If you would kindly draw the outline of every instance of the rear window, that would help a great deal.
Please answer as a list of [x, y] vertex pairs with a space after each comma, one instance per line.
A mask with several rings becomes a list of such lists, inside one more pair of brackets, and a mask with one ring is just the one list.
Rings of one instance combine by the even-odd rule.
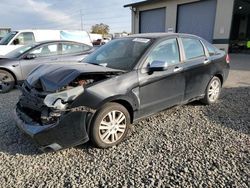
[[210, 56], [211, 56], [215, 55], [219, 53], [219, 50], [214, 46], [208, 42], [204, 40], [202, 41], [206, 47], [208, 51]]
[[186, 59], [188, 60], [200, 57], [205, 56], [205, 54], [203, 46], [199, 40], [198, 39], [186, 38], [182, 38], [182, 41], [185, 53]]

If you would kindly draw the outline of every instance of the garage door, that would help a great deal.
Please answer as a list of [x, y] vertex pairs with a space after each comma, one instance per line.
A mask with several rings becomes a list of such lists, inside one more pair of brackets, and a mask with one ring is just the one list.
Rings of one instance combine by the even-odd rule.
[[213, 38], [214, 25], [215, 21], [216, 10], [217, 0], [202, 0], [204, 1], [180, 5], [178, 7], [178, 16], [177, 31], [181, 33], [188, 33], [197, 35], [204, 38], [205, 39], [210, 42], [212, 42]]
[[164, 8], [159, 8], [161, 9], [157, 9], [145, 11], [141, 11], [140, 14], [140, 33], [158, 32], [165, 32], [166, 18], [166, 9]]

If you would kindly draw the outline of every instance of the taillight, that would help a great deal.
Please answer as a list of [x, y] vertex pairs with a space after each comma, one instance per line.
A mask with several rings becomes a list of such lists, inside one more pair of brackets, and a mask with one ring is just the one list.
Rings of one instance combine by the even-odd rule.
[[226, 63], [228, 63], [229, 65], [230, 61], [230, 57], [228, 53], [226, 56]]

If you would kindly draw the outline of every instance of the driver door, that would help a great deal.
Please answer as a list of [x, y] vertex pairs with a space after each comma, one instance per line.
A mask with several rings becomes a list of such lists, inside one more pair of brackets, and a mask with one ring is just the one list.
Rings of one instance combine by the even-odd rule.
[[[166, 39], [158, 43], [149, 53], [146, 59], [145, 67], [140, 70], [138, 74], [139, 79], [140, 97], [140, 111], [139, 113], [141, 117], [154, 113], [175, 105], [181, 103], [183, 99], [185, 86], [185, 78], [182, 72], [183, 68], [182, 66], [177, 38], [173, 38], [171, 39]], [[157, 71], [150, 73], [148, 68], [152, 62], [156, 61], [164, 62], [168, 64], [167, 70], [161, 71]]]
[[23, 78], [25, 80], [30, 72], [35, 68], [40, 65], [42, 65], [46, 63], [50, 63], [57, 60], [58, 52], [58, 44], [52, 43], [53, 44], [48, 44], [41, 46], [38, 47], [32, 50], [21, 59], [20, 62]]

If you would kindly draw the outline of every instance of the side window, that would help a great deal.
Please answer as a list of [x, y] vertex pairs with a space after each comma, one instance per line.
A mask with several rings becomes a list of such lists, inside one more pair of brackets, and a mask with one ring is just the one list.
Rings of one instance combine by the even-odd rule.
[[57, 46], [59, 45], [55, 44], [50, 44], [48, 45], [44, 45], [35, 49], [36, 50], [31, 51], [30, 54], [34, 54], [38, 57], [45, 57], [49, 56], [58, 55], [58, 48]]
[[203, 42], [205, 45], [208, 51], [210, 56], [216, 55], [216, 48], [211, 44], [206, 41], [203, 41]]
[[19, 41], [14, 44], [24, 45], [35, 42], [34, 34], [31, 32], [23, 32], [25, 33], [20, 33], [15, 40], [17, 40]]
[[90, 46], [82, 44], [74, 44], [66, 43], [62, 43], [62, 52], [63, 56], [65, 54], [69, 54], [78, 53], [90, 50], [91, 48]]
[[162, 61], [167, 63], [170, 65], [176, 64], [180, 62], [180, 58], [178, 44], [176, 39], [168, 39], [158, 44], [150, 53], [147, 59], [147, 63], [151, 64], [154, 61]]
[[205, 54], [203, 46], [199, 40], [190, 38], [182, 38], [182, 41], [185, 53], [186, 59], [188, 60], [200, 57], [205, 56]]

